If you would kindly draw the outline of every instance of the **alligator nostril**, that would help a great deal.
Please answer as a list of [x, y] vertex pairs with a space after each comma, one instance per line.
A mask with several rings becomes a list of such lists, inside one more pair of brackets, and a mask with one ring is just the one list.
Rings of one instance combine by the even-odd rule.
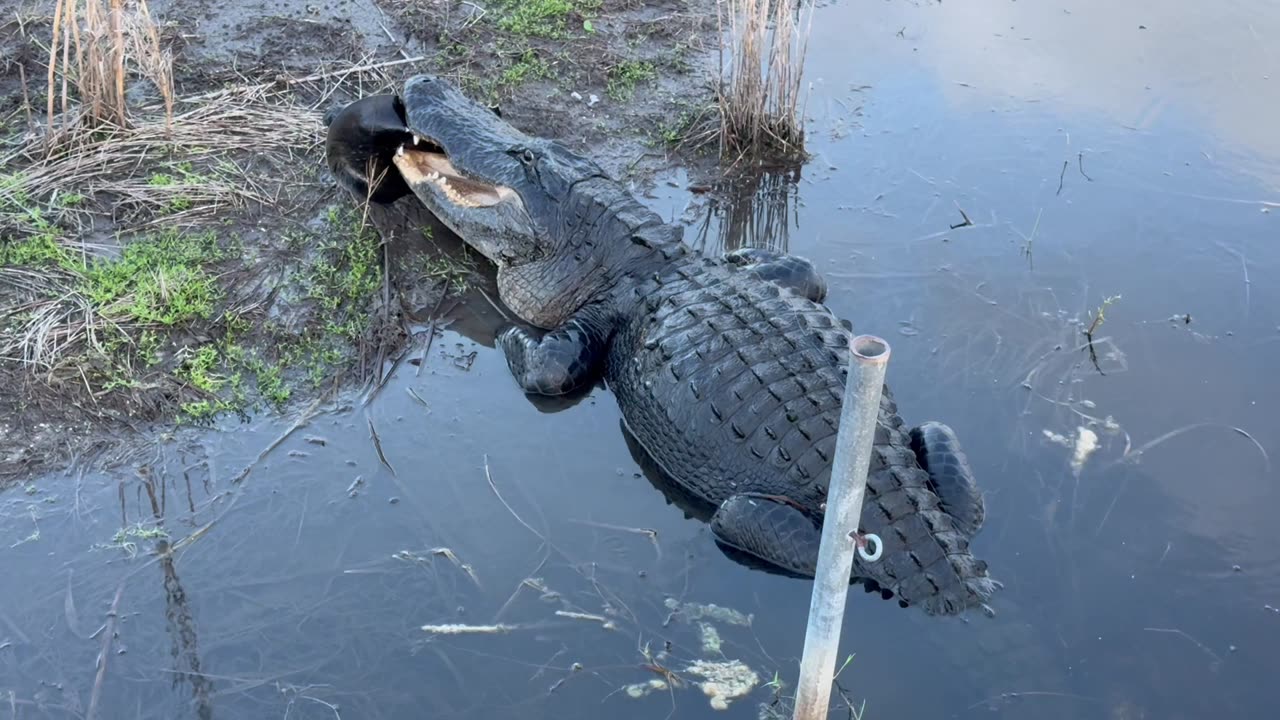
[[418, 86], [430, 85], [436, 81], [436, 77], [434, 75], [426, 74], [418, 74], [406, 81], [405, 86], [406, 91]]

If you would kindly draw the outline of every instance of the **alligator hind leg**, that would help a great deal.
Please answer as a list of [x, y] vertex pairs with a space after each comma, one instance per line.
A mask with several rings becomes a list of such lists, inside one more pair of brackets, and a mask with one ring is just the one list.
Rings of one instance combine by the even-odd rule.
[[911, 447], [921, 467], [928, 473], [931, 487], [939, 498], [942, 509], [952, 518], [957, 528], [971, 538], [980, 530], [985, 518], [985, 503], [975, 480], [966, 455], [960, 448], [958, 438], [950, 427], [942, 423], [930, 421], [910, 430]]
[[543, 395], [564, 395], [593, 381], [599, 361], [603, 358], [611, 327], [603, 312], [593, 307], [580, 310], [559, 327], [536, 339], [526, 330], [517, 326], [509, 327], [498, 335], [497, 344], [503, 351], [512, 374], [525, 392]]
[[809, 260], [797, 256], [787, 255], [771, 250], [759, 248], [743, 248], [725, 254], [725, 260], [752, 272], [759, 277], [784, 287], [791, 288], [801, 295], [815, 302], [823, 302], [828, 289], [825, 280]]

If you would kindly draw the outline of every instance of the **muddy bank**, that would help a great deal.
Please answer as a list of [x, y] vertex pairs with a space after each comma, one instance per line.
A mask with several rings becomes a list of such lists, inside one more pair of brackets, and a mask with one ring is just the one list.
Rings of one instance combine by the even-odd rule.
[[[53, 8], [6, 7], [0, 42], [8, 66], [0, 93], [6, 169], [0, 179], [0, 268], [0, 415], [5, 443], [0, 452], [0, 482], [17, 481], [75, 457], [89, 457], [138, 432], [229, 421], [300, 406], [344, 388], [370, 387], [431, 334], [425, 320], [458, 292], [483, 281], [483, 266], [407, 202], [371, 212], [335, 188], [322, 159], [323, 111], [363, 95], [391, 90], [416, 71], [447, 76], [519, 126], [567, 142], [643, 192], [694, 124], [705, 120], [711, 96], [709, 46], [715, 42], [713, 4], [699, 0], [649, 4], [587, 0], [464, 2], [248, 0], [218, 4], [157, 0], [149, 5], [161, 49], [171, 55], [171, 91], [148, 72], [158, 60], [139, 48], [128, 59], [128, 127], [91, 135], [77, 130], [77, 71], [55, 72], [53, 115], [48, 115], [48, 55], [54, 28]], [[707, 154], [685, 147], [682, 159], [710, 167]], [[64, 74], [71, 80], [64, 114], [61, 87]], [[78, 3], [76, 29], [87, 24], [85, 7]]]

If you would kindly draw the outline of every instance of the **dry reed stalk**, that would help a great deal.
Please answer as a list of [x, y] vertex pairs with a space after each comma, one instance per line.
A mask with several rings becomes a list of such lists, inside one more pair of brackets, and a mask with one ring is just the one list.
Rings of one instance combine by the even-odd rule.
[[103, 316], [86, 296], [77, 289], [77, 275], [59, 268], [43, 268], [38, 272], [21, 268], [0, 267], [0, 281], [15, 294], [10, 296], [11, 302], [0, 308], [0, 324], [17, 321], [18, 326], [0, 336], [0, 359], [22, 363], [30, 367], [52, 372], [78, 349], [87, 347], [103, 352], [103, 333], [124, 334], [127, 328]]
[[123, 31], [122, 0], [111, 0], [111, 25], [113, 56], [112, 72], [115, 83], [116, 119], [118, 124], [122, 126], [126, 123], [125, 90], [124, 86], [125, 72], [125, 47]]
[[47, 123], [49, 128], [53, 127], [55, 95], [58, 40], [61, 26], [64, 6], [64, 0], [58, 0], [54, 10], [52, 40], [48, 65]]
[[[62, 28], [62, 63], [64, 68], [68, 66], [70, 43], [70, 29], [75, 23], [74, 12], [76, 3], [72, 2], [65, 9], [68, 17]], [[63, 72], [61, 91], [61, 108], [63, 117], [67, 118], [69, 109], [68, 92], [68, 81], [67, 74]]]
[[25, 115], [28, 129], [34, 125], [32, 107], [29, 95], [24, 66], [19, 62], [18, 67], [23, 96], [23, 108]]
[[164, 104], [167, 124], [171, 126], [174, 112], [175, 96], [173, 78], [173, 59], [172, 52], [161, 45], [157, 25], [153, 20], [145, 0], [140, 0], [137, 16], [135, 17], [136, 29], [129, 35], [133, 41], [135, 57], [139, 58], [146, 74], [156, 86], [160, 93]]
[[721, 53], [721, 87], [717, 97], [721, 120], [721, 156], [744, 156], [775, 150], [790, 155], [802, 153], [804, 138], [802, 96], [804, 58], [812, 20], [812, 2], [807, 3], [810, 16], [801, 28], [795, 13], [804, 10], [806, 0], [727, 0], [729, 20], [729, 42], [732, 48], [731, 67], [726, 71], [723, 47]]

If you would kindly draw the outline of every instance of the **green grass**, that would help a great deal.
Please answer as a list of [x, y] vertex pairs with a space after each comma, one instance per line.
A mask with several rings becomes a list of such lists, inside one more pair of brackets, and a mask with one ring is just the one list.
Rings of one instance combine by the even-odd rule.
[[[196, 187], [209, 181], [208, 177], [196, 172], [189, 161], [172, 164], [169, 168], [174, 173], [162, 172], [155, 172], [148, 177], [147, 184], [152, 187], [159, 188], [169, 188], [176, 192], [185, 187]], [[191, 209], [194, 203], [189, 195], [177, 193], [165, 203], [165, 209], [171, 213], [176, 213]]]
[[282, 367], [275, 365], [267, 365], [263, 364], [256, 373], [259, 393], [270, 402], [277, 406], [281, 406], [291, 398], [292, 390], [284, 381]]
[[554, 39], [561, 39], [569, 36], [571, 16], [577, 15], [583, 17], [583, 30], [590, 32], [590, 15], [601, 6], [601, 0], [496, 0], [499, 11], [498, 28], [506, 32], [520, 36]]
[[629, 100], [633, 95], [638, 84], [654, 80], [657, 76], [657, 71], [652, 63], [644, 61], [624, 61], [612, 67], [608, 72], [607, 93], [613, 99], [619, 101]]
[[10, 240], [0, 239], [0, 266], [30, 266], [35, 267], [58, 266], [68, 266], [73, 264], [71, 256], [52, 233], [43, 233], [18, 240]]
[[[99, 315], [124, 326], [98, 337], [97, 343], [72, 360], [85, 374], [85, 379], [101, 391], [132, 390], [142, 387], [142, 373], [161, 364], [163, 353], [196, 322], [213, 320], [224, 299], [224, 290], [212, 268], [229, 254], [215, 231], [189, 232], [173, 229], [127, 239], [115, 255], [88, 259], [59, 241], [64, 231], [48, 220], [44, 210], [21, 193], [10, 193], [0, 211], [7, 219], [20, 218], [26, 237], [0, 242], [0, 265], [58, 268], [71, 274], [72, 286]], [[228, 340], [178, 345], [173, 351], [172, 376], [209, 397], [179, 405], [183, 415], [202, 419], [244, 405], [238, 374], [231, 369]], [[158, 172], [147, 179], [150, 185], [161, 187], [187, 176], [189, 169], [177, 166], [178, 176]], [[80, 205], [84, 198], [67, 193], [48, 207]], [[274, 398], [284, 394], [277, 388], [271, 389]], [[180, 209], [181, 196], [169, 208]]]
[[533, 49], [525, 49], [518, 59], [504, 70], [499, 79], [501, 85], [509, 87], [519, 86], [528, 80], [538, 78], [550, 78], [552, 74], [549, 64], [537, 55]]
[[692, 110], [682, 110], [675, 117], [660, 124], [658, 128], [658, 136], [663, 143], [670, 146], [678, 145], [686, 139], [697, 117]]
[[139, 550], [138, 541], [155, 541], [168, 539], [169, 535], [164, 528], [156, 526], [148, 526], [139, 522], [117, 530], [108, 543], [100, 543], [93, 545], [91, 549], [98, 550], [122, 550], [130, 559], [135, 558]]
[[353, 346], [364, 339], [370, 328], [370, 303], [382, 286], [381, 238], [371, 226], [365, 225], [356, 209], [336, 206], [326, 211], [325, 228], [318, 233], [301, 233], [296, 246], [315, 248], [316, 255], [296, 278], [303, 296], [316, 304], [316, 313], [308, 327], [288, 331], [266, 324], [252, 336], [255, 346], [246, 345], [254, 329], [248, 320], [232, 313], [224, 317], [225, 334], [218, 342], [189, 349], [176, 373], [184, 382], [210, 396], [182, 404], [181, 410], [190, 420], [206, 420], [227, 411], [244, 410], [250, 403], [245, 387], [245, 377], [263, 402], [279, 407], [291, 400], [297, 380], [320, 386], [349, 360]]
[[210, 344], [196, 347], [193, 351], [189, 353], [176, 373], [186, 380], [194, 387], [208, 393], [216, 393], [223, 387], [227, 378], [216, 373], [222, 362], [221, 354], [215, 345]]
[[[26, 179], [20, 172], [7, 175], [0, 175], [0, 265], [37, 265], [63, 264], [69, 257], [56, 241], [62, 232], [50, 215], [56, 215], [58, 208], [46, 208], [33, 201], [25, 190]], [[75, 199], [69, 194], [61, 198], [64, 208], [79, 204], [82, 199]]]
[[366, 303], [381, 286], [380, 238], [373, 228], [365, 224], [354, 211], [335, 207], [328, 212], [327, 219], [330, 230], [329, 236], [320, 240], [320, 257], [309, 269], [308, 295], [331, 314], [342, 307]]
[[107, 316], [150, 324], [172, 326], [211, 316], [215, 306], [222, 296], [222, 291], [214, 277], [204, 266], [223, 258], [216, 236], [212, 231], [196, 234], [170, 230], [158, 234], [137, 239], [125, 246], [118, 258], [93, 260], [83, 271], [84, 281], [82, 291]]

